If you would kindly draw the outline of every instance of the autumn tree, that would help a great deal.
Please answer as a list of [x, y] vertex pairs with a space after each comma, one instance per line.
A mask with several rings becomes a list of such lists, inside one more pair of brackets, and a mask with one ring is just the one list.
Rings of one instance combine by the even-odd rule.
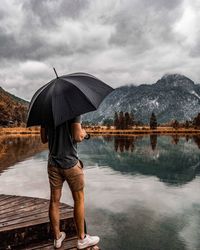
[[10, 118], [10, 115], [8, 111], [6, 106], [1, 102], [0, 103], [0, 124], [3, 125], [7, 125], [8, 122]]

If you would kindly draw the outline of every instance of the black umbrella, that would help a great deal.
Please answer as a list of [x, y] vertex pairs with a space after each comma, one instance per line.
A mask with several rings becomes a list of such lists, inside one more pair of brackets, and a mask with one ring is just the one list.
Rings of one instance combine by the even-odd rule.
[[114, 90], [114, 89], [94, 76], [86, 73], [76, 73], [60, 76], [58, 78], [56, 71], [55, 72], [57, 77], [48, 83], [37, 90], [32, 99], [29, 106], [27, 122], [27, 127], [39, 125], [50, 126], [57, 126], [68, 120], [85, 113], [96, 110], [105, 97]]

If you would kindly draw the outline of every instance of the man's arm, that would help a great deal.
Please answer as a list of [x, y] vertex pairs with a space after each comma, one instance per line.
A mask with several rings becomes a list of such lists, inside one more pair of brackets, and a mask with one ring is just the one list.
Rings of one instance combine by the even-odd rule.
[[40, 135], [42, 143], [44, 144], [48, 142], [48, 140], [45, 128], [43, 127], [41, 127], [40, 130]]
[[81, 118], [82, 117], [79, 116], [75, 117], [73, 120], [72, 118], [71, 125], [71, 129], [72, 137], [76, 142], [80, 142], [84, 140], [84, 138], [87, 134], [85, 130], [86, 129], [82, 129], [81, 124]]
[[86, 136], [86, 132], [84, 128], [83, 130], [80, 123], [72, 123], [71, 125], [72, 137], [76, 142], [80, 142], [85, 139], [83, 138]]

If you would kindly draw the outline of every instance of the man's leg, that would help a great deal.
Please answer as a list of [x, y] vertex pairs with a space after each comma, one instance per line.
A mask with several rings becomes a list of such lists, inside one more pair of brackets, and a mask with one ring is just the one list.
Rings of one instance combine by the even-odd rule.
[[51, 224], [52, 229], [54, 234], [54, 238], [57, 239], [61, 238], [60, 237], [60, 220], [59, 207], [60, 201], [62, 190], [63, 189], [57, 188], [51, 188], [51, 192], [49, 208], [49, 216]]
[[85, 249], [88, 247], [95, 245], [99, 242], [99, 237], [97, 236], [91, 236], [87, 234], [85, 236], [84, 225], [84, 175], [82, 167], [79, 160], [79, 162], [75, 166], [65, 172], [65, 177], [69, 185], [70, 189], [71, 190], [74, 202], [74, 217], [78, 236], [77, 247], [77, 249]]
[[84, 228], [84, 189], [83, 189], [79, 191], [72, 191], [72, 194], [74, 202], [74, 217], [77, 229], [77, 231], [79, 239], [83, 239], [85, 235]]

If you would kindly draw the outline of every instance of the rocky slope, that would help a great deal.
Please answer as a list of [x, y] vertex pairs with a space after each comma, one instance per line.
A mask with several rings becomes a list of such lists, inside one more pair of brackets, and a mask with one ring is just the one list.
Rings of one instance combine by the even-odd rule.
[[4, 89], [0, 87], [0, 126], [21, 125], [22, 125], [26, 122], [26, 118], [28, 106], [29, 103], [28, 102], [5, 91]]
[[136, 119], [145, 123], [149, 122], [149, 119], [152, 112], [155, 112], [159, 123], [164, 123], [176, 119], [180, 121], [190, 120], [200, 112], [200, 85], [195, 83], [190, 79], [183, 75], [175, 74], [166, 74], [154, 84], [144, 84], [137, 86], [132, 85], [119, 87], [104, 99], [97, 111], [91, 112], [83, 115], [83, 121], [87, 120], [95, 122], [102, 122], [106, 118], [114, 118], [114, 112], [124, 111], [133, 112]]

